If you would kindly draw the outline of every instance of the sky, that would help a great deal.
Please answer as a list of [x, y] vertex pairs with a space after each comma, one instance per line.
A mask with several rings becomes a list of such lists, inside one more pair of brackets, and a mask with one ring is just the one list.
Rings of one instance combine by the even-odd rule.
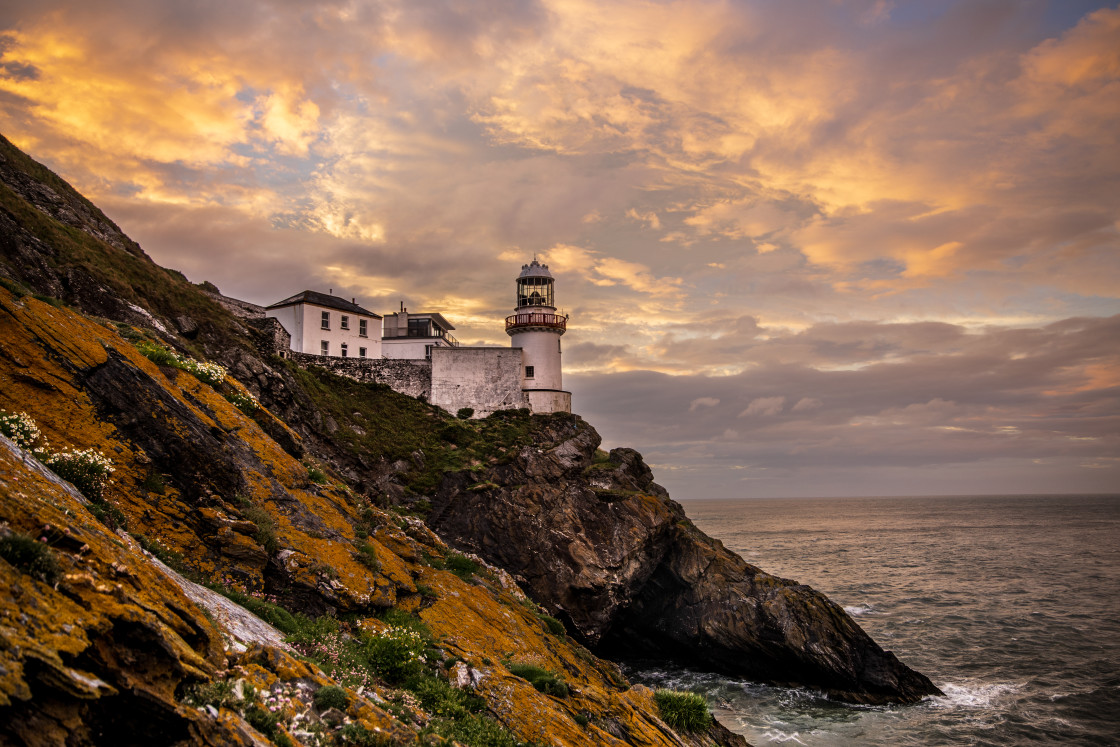
[[382, 0], [307, 3], [290, 0], [7, 1], [0, 8], [0, 132], [88, 195], [158, 262], [240, 298], [266, 305], [305, 289], [331, 290], [383, 315], [399, 308], [443, 312], [464, 344], [509, 345], [501, 320], [513, 310], [515, 274], [535, 255], [555, 274], [558, 305], [571, 316], [564, 342], [564, 380], [575, 410], [599, 429], [606, 447], [636, 447], [675, 498], [1120, 492], [1120, 10], [1115, 3], [1056, 0]]

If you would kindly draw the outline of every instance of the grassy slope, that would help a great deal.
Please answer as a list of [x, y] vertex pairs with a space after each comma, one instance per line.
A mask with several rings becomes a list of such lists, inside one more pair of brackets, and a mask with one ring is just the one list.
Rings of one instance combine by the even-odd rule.
[[[77, 269], [121, 299], [145, 308], [158, 317], [169, 319], [181, 314], [189, 315], [201, 326], [208, 337], [220, 338], [237, 347], [247, 347], [248, 343], [237, 334], [229, 314], [180, 273], [156, 265], [137, 245], [121, 233], [127, 251], [113, 246], [75, 227], [62, 223], [43, 213], [5, 184], [0, 184], [0, 208], [11, 215], [16, 223], [38, 239], [54, 249], [54, 256], [44, 257], [50, 267], [60, 273], [70, 269]], [[21, 152], [0, 135], [0, 155], [16, 170], [47, 186], [71, 203], [79, 203], [107, 225], [117, 228], [103, 213], [62, 179]], [[12, 277], [23, 281], [25, 269], [13, 264], [8, 257], [0, 257]]]

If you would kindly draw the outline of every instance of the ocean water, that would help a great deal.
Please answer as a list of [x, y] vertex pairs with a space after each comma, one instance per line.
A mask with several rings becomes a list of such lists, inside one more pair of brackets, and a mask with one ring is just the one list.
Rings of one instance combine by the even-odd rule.
[[859, 707], [833, 702], [810, 691], [790, 690], [679, 669], [640, 667], [628, 671], [638, 682], [703, 692], [720, 721], [755, 745], [1120, 745], [1120, 496], [1005, 496], [969, 497], [683, 501], [687, 513], [700, 528], [767, 572], [811, 585], [845, 607], [876, 641], [931, 678], [945, 694], [911, 706]]

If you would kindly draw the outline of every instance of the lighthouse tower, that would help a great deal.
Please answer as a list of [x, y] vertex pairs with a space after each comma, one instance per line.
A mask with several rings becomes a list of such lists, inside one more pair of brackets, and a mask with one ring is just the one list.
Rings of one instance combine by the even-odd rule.
[[554, 294], [554, 279], [547, 266], [540, 264], [535, 258], [530, 264], [524, 265], [516, 281], [517, 296], [515, 313], [506, 319], [506, 331], [511, 337], [511, 347], [522, 349], [522, 390], [526, 396], [533, 413], [571, 412], [571, 393], [562, 389], [561, 350], [561, 337], [566, 331], [567, 315], [557, 315]]

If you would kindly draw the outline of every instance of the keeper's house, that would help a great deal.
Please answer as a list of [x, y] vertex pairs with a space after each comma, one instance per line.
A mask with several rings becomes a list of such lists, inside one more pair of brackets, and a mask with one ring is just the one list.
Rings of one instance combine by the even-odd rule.
[[382, 355], [381, 333], [382, 329], [382, 317], [356, 304], [330, 294], [307, 290], [266, 307], [267, 316], [276, 318], [291, 336], [290, 349], [295, 352], [332, 357], [346, 357], [380, 359]]
[[382, 328], [382, 348], [383, 356], [388, 359], [431, 360], [433, 347], [459, 347], [459, 343], [449, 331], [456, 329], [438, 312], [408, 312], [402, 302], [400, 311], [384, 316]]

